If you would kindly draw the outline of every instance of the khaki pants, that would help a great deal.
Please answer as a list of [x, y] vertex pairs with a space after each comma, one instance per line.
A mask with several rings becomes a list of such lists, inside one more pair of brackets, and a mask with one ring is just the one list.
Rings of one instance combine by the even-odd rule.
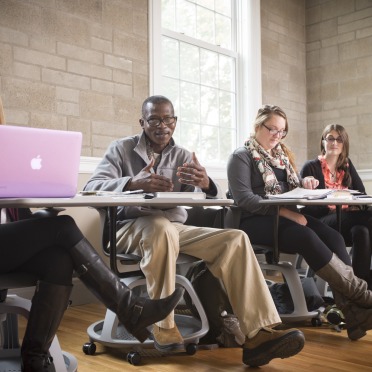
[[[175, 288], [176, 262], [179, 251], [204, 260], [214, 276], [221, 279], [226, 289], [234, 314], [238, 317], [242, 330], [245, 335], [254, 330], [267, 326], [271, 326], [281, 322], [260, 268], [246, 233], [239, 230], [210, 228], [189, 226], [178, 223], [173, 223], [161, 216], [140, 217], [121, 228], [117, 233], [118, 245], [118, 252], [134, 253], [143, 257], [140, 264], [142, 270], [146, 278], [147, 288], [150, 298], [162, 298], [171, 294]], [[157, 324], [163, 328], [174, 328], [174, 315], [173, 313]]]

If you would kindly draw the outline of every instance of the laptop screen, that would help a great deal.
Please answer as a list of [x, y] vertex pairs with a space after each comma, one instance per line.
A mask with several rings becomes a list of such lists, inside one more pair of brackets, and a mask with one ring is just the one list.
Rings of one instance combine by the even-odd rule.
[[76, 132], [4, 125], [0, 125], [0, 197], [71, 197], [76, 195], [79, 169], [82, 137], [81, 132]]

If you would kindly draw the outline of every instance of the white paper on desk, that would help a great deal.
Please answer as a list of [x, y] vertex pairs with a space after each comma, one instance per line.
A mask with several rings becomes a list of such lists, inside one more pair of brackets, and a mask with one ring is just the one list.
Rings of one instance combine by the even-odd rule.
[[167, 199], [165, 198], [194, 199], [206, 199], [206, 194], [203, 192], [158, 192], [154, 193], [155, 198], [162, 198]]
[[143, 190], [125, 191], [119, 192], [121, 191], [115, 191], [97, 190], [94, 190], [90, 191], [80, 191], [79, 194], [83, 196], [95, 196], [112, 197], [116, 197], [135, 198], [144, 198], [144, 194]]
[[310, 199], [308, 200], [315, 199], [320, 199], [325, 198], [328, 194], [332, 193], [333, 190], [329, 189], [312, 189], [297, 188], [285, 193], [273, 195], [269, 195], [268, 198], [271, 199]]
[[352, 190], [342, 189], [335, 189], [331, 194], [327, 195], [327, 199], [339, 199], [352, 200], [353, 198], [353, 193], [350, 191]]

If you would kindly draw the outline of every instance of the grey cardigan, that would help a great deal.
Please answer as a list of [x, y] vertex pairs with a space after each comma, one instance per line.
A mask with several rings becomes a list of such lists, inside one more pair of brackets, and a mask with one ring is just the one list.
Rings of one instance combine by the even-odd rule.
[[[84, 189], [88, 191], [95, 190], [118, 191], [123, 191], [126, 185], [132, 177], [136, 176], [149, 162], [146, 150], [145, 135], [143, 131], [141, 134], [116, 140], [111, 143], [92, 176], [86, 185]], [[169, 145], [163, 150], [161, 160], [157, 168], [157, 173], [171, 179], [174, 185], [174, 192], [187, 191], [201, 191], [192, 186], [181, 184], [176, 175], [177, 167], [186, 162], [191, 162], [192, 158], [191, 152], [175, 144], [172, 138]], [[135, 207], [122, 207], [118, 209], [118, 228], [135, 218], [148, 215], [162, 215], [174, 222], [185, 222], [187, 217], [187, 213], [185, 209], [180, 207], [162, 210], [153, 208]], [[211, 179], [210, 195], [214, 197], [217, 193], [217, 188]]]
[[272, 215], [276, 214], [276, 207], [274, 206], [259, 204], [259, 201], [265, 198], [264, 183], [262, 175], [259, 170], [252, 157], [245, 147], [240, 147], [231, 154], [228, 161], [227, 171], [228, 175], [229, 191], [236, 204], [242, 211], [241, 218], [248, 217], [255, 215]]

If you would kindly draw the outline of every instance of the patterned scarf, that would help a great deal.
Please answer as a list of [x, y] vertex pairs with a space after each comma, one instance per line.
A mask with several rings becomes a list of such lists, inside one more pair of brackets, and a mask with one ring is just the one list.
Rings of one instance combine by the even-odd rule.
[[268, 153], [252, 136], [250, 139], [245, 142], [245, 147], [252, 157], [262, 176], [265, 184], [264, 188], [266, 195], [273, 195], [282, 193], [280, 185], [272, 169], [272, 167], [286, 170], [287, 176], [287, 180], [290, 190], [300, 186], [299, 180], [296, 173], [293, 168], [279, 143], [273, 150], [273, 156]]

